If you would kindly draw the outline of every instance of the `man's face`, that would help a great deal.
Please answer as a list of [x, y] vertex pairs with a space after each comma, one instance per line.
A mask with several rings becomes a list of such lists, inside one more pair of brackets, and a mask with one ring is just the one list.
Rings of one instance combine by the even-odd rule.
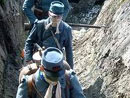
[[62, 16], [51, 16], [52, 22], [53, 23], [58, 23], [62, 20]]
[[63, 15], [54, 15], [50, 14], [51, 12], [49, 14], [49, 16], [52, 22], [52, 23], [56, 24], [61, 22], [60, 21], [62, 20]]

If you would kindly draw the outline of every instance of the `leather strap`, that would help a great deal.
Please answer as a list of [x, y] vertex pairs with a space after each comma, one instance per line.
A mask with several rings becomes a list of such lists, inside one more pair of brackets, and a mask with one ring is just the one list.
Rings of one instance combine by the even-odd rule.
[[57, 46], [60, 50], [62, 50], [59, 42], [55, 35], [52, 31], [51, 29], [51, 33]]
[[27, 81], [28, 87], [28, 97], [31, 98], [32, 98], [32, 92], [34, 88], [33, 89], [32, 80], [32, 75], [30, 76], [29, 77]]
[[31, 74], [33, 75], [29, 76], [27, 83], [28, 83], [28, 92], [29, 98], [32, 98], [32, 93], [34, 90], [37, 94], [37, 96], [38, 94], [40, 98], [44, 98], [38, 90], [35, 85], [35, 74]]

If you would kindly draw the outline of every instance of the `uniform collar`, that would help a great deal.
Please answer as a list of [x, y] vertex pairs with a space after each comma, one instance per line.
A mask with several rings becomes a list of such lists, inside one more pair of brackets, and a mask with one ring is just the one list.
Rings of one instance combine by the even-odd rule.
[[[62, 32], [63, 30], [63, 21], [61, 21], [59, 25], [59, 31]], [[50, 23], [50, 18], [48, 17], [45, 22], [45, 26], [46, 25]]]
[[[63, 76], [59, 78], [59, 82], [60, 82], [62, 88], [65, 88], [66, 84], [66, 79], [64, 74]], [[39, 69], [38, 71], [39, 75], [38, 75], [40, 79], [40, 80], [44, 81], [48, 84], [44, 78], [44, 77], [41, 71]]]

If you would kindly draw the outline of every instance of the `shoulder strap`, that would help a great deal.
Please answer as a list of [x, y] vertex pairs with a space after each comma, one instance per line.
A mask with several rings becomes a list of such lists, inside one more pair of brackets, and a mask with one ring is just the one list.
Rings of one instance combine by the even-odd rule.
[[66, 82], [67, 86], [66, 84], [67, 88], [68, 88], [72, 87], [70, 85], [70, 74], [67, 70], [65, 74], [66, 80]]
[[65, 98], [69, 98], [68, 94], [69, 95], [70, 88], [71, 90], [71, 86], [70, 83], [71, 85], [70, 80], [70, 73], [66, 71], [65, 75], [66, 81], [66, 86], [64, 91], [65, 95]]
[[33, 74], [30, 76], [29, 77], [27, 81], [28, 87], [28, 92], [29, 98], [32, 98], [32, 92], [34, 91], [41, 97], [39, 98], [44, 98], [38, 90], [35, 85], [35, 74]]
[[60, 50], [62, 50], [59, 42], [55, 35], [52, 31], [51, 29], [51, 33], [57, 46]]
[[[52, 33], [54, 32], [51, 31], [52, 28], [50, 27], [47, 29], [45, 29], [45, 27], [46, 23], [44, 21], [44, 25], [41, 26], [44, 26], [44, 29], [41, 29], [40, 33], [40, 37], [39, 35], [41, 43], [49, 38], [53, 36]], [[45, 38], [43, 38], [45, 33], [49, 31], [50, 31], [53, 32], [49, 34], [48, 33], [48, 37], [47, 35]], [[54, 35], [54, 36], [55, 36], [56, 35]]]
[[31, 98], [32, 98], [32, 93], [34, 89], [32, 83], [33, 82], [32, 79], [32, 75], [30, 75], [27, 81], [28, 89], [28, 97]]

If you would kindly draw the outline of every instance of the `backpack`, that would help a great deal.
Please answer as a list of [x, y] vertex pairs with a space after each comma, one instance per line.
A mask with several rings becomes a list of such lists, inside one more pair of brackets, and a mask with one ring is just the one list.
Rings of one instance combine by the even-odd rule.
[[[31, 63], [33, 64], [30, 64], [24, 67], [20, 70], [19, 78], [19, 82], [20, 84], [23, 76], [24, 75], [29, 75], [29, 77], [27, 81], [28, 87], [28, 92], [29, 98], [32, 98], [32, 92], [36, 92], [41, 98], [44, 98], [42, 96], [36, 88], [35, 85], [35, 79], [34, 81], [35, 77], [35, 74], [34, 76], [35, 72], [39, 69], [39, 66], [35, 63]], [[70, 79], [69, 72], [67, 71], [66, 72], [65, 76], [67, 81], [66, 82], [67, 85], [66, 86], [67, 89], [71, 88], [70, 87]], [[65, 70], [67, 70], [71, 69], [70, 68], [69, 64], [64, 60], [63, 63]]]
[[[30, 64], [26, 66], [21, 68], [20, 71], [19, 78], [19, 82], [20, 84], [23, 76], [24, 75], [31, 75], [35, 73], [39, 68], [40, 64], [39, 66], [37, 63], [34, 63]], [[63, 61], [63, 65], [65, 69], [65, 70], [69, 70], [70, 68], [69, 64], [64, 60]]]
[[[35, 85], [35, 75], [33, 74], [30, 76], [29, 77], [27, 81], [28, 89], [28, 97], [31, 98], [32, 98], [33, 94], [37, 94], [40, 98], [44, 98], [38, 90]], [[71, 88], [70, 83], [70, 73], [68, 72], [67, 71], [65, 75], [66, 81], [66, 89], [69, 90]], [[67, 96], [67, 92], [65, 92], [66, 94]], [[67, 97], [66, 96], [66, 98], [67, 98]]]

